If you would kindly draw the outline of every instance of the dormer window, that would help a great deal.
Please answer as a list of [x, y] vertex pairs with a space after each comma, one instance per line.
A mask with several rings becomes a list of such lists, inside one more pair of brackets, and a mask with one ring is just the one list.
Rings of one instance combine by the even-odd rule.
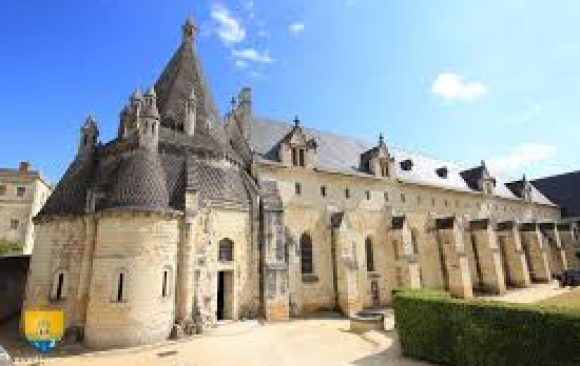
[[413, 165], [413, 163], [411, 159], [407, 159], [400, 162], [401, 169], [405, 171], [409, 171], [412, 169]]
[[282, 163], [298, 167], [313, 167], [314, 165], [315, 153], [317, 145], [315, 140], [311, 137], [307, 135], [300, 125], [297, 117], [294, 122], [294, 126], [290, 132], [285, 136], [283, 138], [280, 143], [279, 158]]
[[436, 172], [439, 177], [445, 179], [448, 177], [448, 171], [447, 167], [441, 167], [437, 169], [436, 168]]
[[382, 161], [380, 165], [381, 165], [381, 176], [384, 177], [388, 177], [389, 175], [389, 166], [388, 162]]
[[292, 154], [292, 165], [304, 167], [305, 165], [305, 152], [303, 148], [291, 148]]

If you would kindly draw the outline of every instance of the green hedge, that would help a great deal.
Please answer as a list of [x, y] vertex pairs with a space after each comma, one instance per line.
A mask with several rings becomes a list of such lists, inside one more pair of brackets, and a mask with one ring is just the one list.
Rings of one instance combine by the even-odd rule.
[[580, 310], [542, 306], [530, 304], [525, 305], [473, 300], [463, 300], [455, 299], [444, 293], [424, 290], [398, 292], [394, 297], [395, 320], [403, 355], [444, 365], [465, 366], [552, 366], [580, 366]]

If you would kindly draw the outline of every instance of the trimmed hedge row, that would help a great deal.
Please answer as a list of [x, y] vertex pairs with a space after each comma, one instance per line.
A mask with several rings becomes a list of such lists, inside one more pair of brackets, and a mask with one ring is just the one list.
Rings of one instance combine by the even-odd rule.
[[446, 293], [422, 290], [410, 290], [397, 293], [394, 298], [395, 320], [403, 355], [444, 365], [463, 366], [552, 366], [580, 366], [580, 310], [525, 304], [512, 304], [486, 301], [454, 299]]

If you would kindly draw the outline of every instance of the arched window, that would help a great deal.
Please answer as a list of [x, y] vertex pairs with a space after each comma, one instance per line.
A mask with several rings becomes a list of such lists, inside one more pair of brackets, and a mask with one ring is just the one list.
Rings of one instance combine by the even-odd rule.
[[64, 270], [60, 270], [55, 273], [52, 286], [51, 293], [51, 299], [58, 301], [65, 299], [67, 295], [67, 282], [66, 275]]
[[116, 302], [123, 302], [127, 301], [127, 279], [128, 281], [127, 271], [124, 269], [120, 269], [115, 271], [112, 278], [111, 295], [111, 301]]
[[218, 260], [221, 261], [233, 261], [233, 243], [230, 239], [226, 238], [220, 240], [219, 244], [218, 255]]
[[366, 260], [367, 272], [371, 272], [375, 271], [373, 247], [371, 239], [368, 236], [365, 241]]
[[302, 274], [313, 274], [313, 255], [312, 242], [311, 238], [308, 234], [304, 233], [300, 239], [301, 263], [301, 270]]
[[172, 269], [170, 266], [166, 266], [163, 268], [162, 279], [162, 297], [168, 297], [171, 293], [171, 287], [173, 282], [172, 275]]

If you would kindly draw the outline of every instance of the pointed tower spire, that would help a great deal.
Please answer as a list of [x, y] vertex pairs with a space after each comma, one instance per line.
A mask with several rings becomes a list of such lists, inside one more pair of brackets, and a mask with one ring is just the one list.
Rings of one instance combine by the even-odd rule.
[[194, 40], [197, 29], [197, 28], [192, 18], [188, 17], [186, 21], [182, 27], [183, 39], [182, 38], [183, 43], [189, 43], [193, 41]]

